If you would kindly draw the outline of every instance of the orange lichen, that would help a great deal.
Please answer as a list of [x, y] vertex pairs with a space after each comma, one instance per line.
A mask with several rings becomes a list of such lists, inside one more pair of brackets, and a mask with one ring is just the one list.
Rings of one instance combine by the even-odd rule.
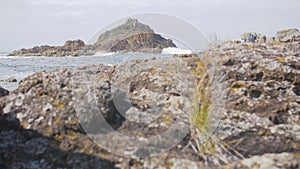
[[62, 102], [61, 104], [59, 100], [54, 100], [52, 104], [54, 105], [52, 106], [55, 106], [60, 109], [65, 107], [65, 106]]
[[25, 121], [23, 121], [19, 124], [23, 127], [27, 127], [28, 125], [29, 124]]
[[273, 59], [277, 61], [280, 62], [285, 62], [285, 57], [277, 57]]
[[56, 106], [58, 107], [57, 108], [61, 109], [64, 108], [65, 105], [64, 104], [60, 104]]
[[155, 74], [156, 73], [156, 69], [155, 68], [151, 68], [150, 70], [151, 74]]
[[236, 81], [232, 87], [231, 86], [231, 91], [235, 92], [240, 89], [240, 88], [245, 87], [246, 83], [245, 85], [245, 82], [241, 81], [237, 81], [237, 83]]
[[167, 125], [170, 125], [171, 123], [171, 121], [169, 120], [164, 120], [163, 123]]
[[52, 104], [55, 106], [57, 106], [58, 105], [60, 101], [58, 100], [54, 100]]
[[61, 120], [58, 118], [56, 119], [55, 119], [54, 123], [56, 124], [60, 123]]

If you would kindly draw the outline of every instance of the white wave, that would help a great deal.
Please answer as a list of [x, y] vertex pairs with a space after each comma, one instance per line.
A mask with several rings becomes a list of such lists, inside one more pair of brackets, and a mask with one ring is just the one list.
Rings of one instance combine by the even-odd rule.
[[114, 54], [115, 54], [115, 52], [111, 52], [107, 53], [103, 52], [97, 52], [92, 56], [110, 56]]
[[29, 58], [43, 58], [46, 56], [0, 56], [0, 58], [7, 59], [23, 59], [26, 58], [24, 59]]
[[181, 49], [173, 47], [168, 47], [170, 48], [165, 48], [163, 49], [162, 54], [191, 54], [194, 53], [190, 50], [185, 49]]

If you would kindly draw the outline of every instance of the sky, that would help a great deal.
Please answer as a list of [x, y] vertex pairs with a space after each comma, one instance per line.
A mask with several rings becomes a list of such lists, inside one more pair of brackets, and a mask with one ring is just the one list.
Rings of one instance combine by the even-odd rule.
[[299, 20], [300, 14], [300, 0], [171, 0], [101, 0], [0, 0], [0, 51], [10, 51], [21, 48], [27, 48], [39, 45], [63, 45], [66, 40], [77, 39], [81, 39], [87, 42], [97, 32], [111, 22], [127, 16], [148, 12], [162, 13], [179, 17], [192, 24], [207, 35], [215, 33], [219, 39], [228, 40], [240, 39], [240, 35], [245, 32], [256, 32], [264, 34], [270, 37], [275, 35], [278, 30], [290, 28], [296, 28], [300, 29], [300, 24]]

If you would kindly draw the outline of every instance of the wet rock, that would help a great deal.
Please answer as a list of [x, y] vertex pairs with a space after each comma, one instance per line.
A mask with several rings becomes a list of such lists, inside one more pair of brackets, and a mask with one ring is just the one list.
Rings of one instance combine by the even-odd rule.
[[283, 30], [276, 33], [275, 37], [275, 41], [282, 42], [289, 42], [300, 41], [300, 33], [298, 29], [286, 29], [288, 30]]
[[0, 88], [0, 97], [7, 96], [9, 93], [9, 91], [1, 87]]
[[13, 77], [3, 80], [0, 80], [2, 82], [17, 82], [17, 79]]

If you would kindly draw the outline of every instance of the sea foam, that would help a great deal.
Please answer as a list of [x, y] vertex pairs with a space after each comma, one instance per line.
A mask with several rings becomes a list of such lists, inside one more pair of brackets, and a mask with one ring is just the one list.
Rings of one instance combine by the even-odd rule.
[[191, 54], [194, 53], [190, 50], [186, 49], [182, 49], [171, 47], [167, 48], [165, 48], [163, 49], [162, 54]]

